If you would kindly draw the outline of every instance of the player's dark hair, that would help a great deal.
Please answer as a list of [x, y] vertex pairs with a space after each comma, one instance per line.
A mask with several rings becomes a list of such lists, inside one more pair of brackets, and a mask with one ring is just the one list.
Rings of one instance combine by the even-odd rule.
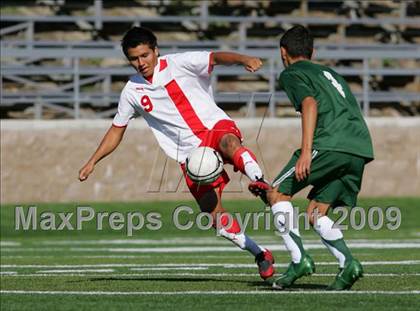
[[284, 35], [280, 38], [280, 47], [285, 48], [288, 54], [293, 58], [298, 57], [304, 57], [311, 60], [313, 49], [313, 38], [309, 30], [303, 26], [297, 25], [286, 31]]
[[133, 27], [126, 32], [121, 42], [122, 49], [125, 55], [128, 56], [128, 49], [137, 47], [139, 45], [143, 44], [147, 44], [151, 49], [155, 49], [157, 45], [157, 38], [150, 29], [142, 27]]

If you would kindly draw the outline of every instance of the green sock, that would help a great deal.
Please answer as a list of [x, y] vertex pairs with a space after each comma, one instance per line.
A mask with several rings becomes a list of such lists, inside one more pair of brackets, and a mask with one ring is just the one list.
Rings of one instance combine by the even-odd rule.
[[343, 267], [349, 262], [353, 259], [353, 257], [343, 238], [335, 240], [329, 240], [321, 239], [324, 243], [339, 261], [341, 269]]
[[351, 253], [343, 239], [343, 235], [340, 229], [334, 227], [334, 222], [327, 216], [323, 216], [318, 218], [314, 228], [320, 236], [323, 242], [334, 256], [336, 257], [339, 262], [340, 268], [344, 268], [345, 265], [353, 259]]
[[290, 236], [298, 247], [301, 254], [301, 261], [304, 256], [305, 256], [305, 252], [302, 241], [301, 237], [297, 235], [291, 231], [289, 233]]

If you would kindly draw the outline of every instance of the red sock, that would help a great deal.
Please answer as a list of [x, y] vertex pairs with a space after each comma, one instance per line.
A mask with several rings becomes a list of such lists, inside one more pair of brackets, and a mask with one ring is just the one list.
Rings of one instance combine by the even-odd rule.
[[[220, 227], [223, 227], [227, 232], [232, 233], [239, 233], [241, 230], [239, 224], [235, 218], [231, 215], [228, 213], [224, 213], [219, 216], [220, 218], [219, 222]], [[229, 219], [230, 221], [230, 225], [231, 226], [227, 227], [229, 224]], [[215, 227], [216, 225], [216, 220], [214, 225]]]
[[233, 161], [234, 170], [237, 171], [239, 170], [242, 173], [246, 175], [245, 168], [245, 164], [242, 155], [247, 152], [251, 157], [253, 160], [257, 161], [255, 154], [249, 149], [245, 147], [242, 146], [237, 150], [233, 156], [232, 162]]

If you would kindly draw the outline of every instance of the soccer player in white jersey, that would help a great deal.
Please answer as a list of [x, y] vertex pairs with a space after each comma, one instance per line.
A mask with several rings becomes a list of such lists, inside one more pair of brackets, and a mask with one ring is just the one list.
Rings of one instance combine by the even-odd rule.
[[109, 154], [119, 145], [129, 121], [136, 116], [142, 116], [150, 127], [160, 146], [169, 157], [180, 163], [188, 187], [202, 211], [209, 212], [215, 220], [219, 217], [221, 225], [219, 229], [221, 235], [255, 256], [260, 275], [264, 279], [270, 278], [274, 273], [274, 259], [270, 251], [256, 244], [253, 240], [243, 233], [237, 221], [222, 207], [221, 199], [222, 191], [230, 179], [225, 171], [218, 179], [209, 185], [196, 185], [185, 173], [185, 160], [191, 151], [200, 146], [210, 146], [221, 154], [225, 162], [233, 165], [235, 169], [249, 177], [251, 181], [263, 180], [263, 174], [252, 151], [241, 145], [242, 136], [234, 121], [216, 105], [213, 97], [210, 76], [215, 65], [241, 65], [250, 72], [258, 71], [262, 64], [261, 59], [231, 52], [211, 52], [199, 51], [160, 56], [155, 35], [148, 29], [141, 27], [133, 27], [123, 36], [122, 49], [128, 60], [137, 73], [129, 79], [121, 94], [117, 113], [110, 128], [95, 152], [79, 172], [79, 181], [85, 181], [93, 171], [96, 163]]

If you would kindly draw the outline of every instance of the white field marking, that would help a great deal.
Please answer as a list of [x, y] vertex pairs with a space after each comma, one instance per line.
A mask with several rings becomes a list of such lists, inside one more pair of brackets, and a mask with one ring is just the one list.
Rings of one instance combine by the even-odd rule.
[[[215, 236], [210, 238], [179, 238], [157, 239], [120, 239], [98, 240], [61, 240], [53, 241], [47, 240], [38, 242], [41, 245], [198, 245], [202, 244], [215, 245], [226, 245], [228, 242]], [[420, 239], [408, 239], [398, 240], [384, 239], [380, 240], [358, 239], [350, 239], [345, 241], [348, 243], [381, 243], [385, 244], [394, 243], [420, 243]], [[259, 241], [272, 242], [279, 239], [274, 235], [272, 236], [256, 236], [254, 240]], [[309, 244], [320, 243], [319, 239], [303, 239]]]
[[[153, 258], [151, 257], [156, 258], [156, 256], [142, 254], [130, 255], [84, 255], [80, 255], [70, 256], [66, 256], [66, 258], [92, 258], [90, 259], [99, 258], [125, 259]], [[178, 258], [182, 257], [184, 259], [190, 258], [194, 259], [201, 258], [199, 259], [208, 258], [218, 258], [216, 259], [225, 258], [240, 258], [241, 253], [235, 254], [234, 257], [231, 253], [225, 254], [221, 253], [216, 255], [206, 255], [202, 254], [192, 255], [191, 254], [185, 255], [180, 255]], [[50, 258], [58, 258], [54, 255], [37, 256], [29, 255], [8, 255], [0, 257], [3, 259], [28, 258], [29, 256], [31, 259], [38, 258], [43, 258], [41, 259]], [[320, 254], [316, 256], [319, 258], [329, 258], [332, 256], [329, 254]], [[364, 252], [363, 255], [365, 256], [378, 255], [375, 253], [368, 253]]]
[[70, 250], [67, 248], [52, 248], [32, 247], [15, 247], [17, 248], [2, 247], [0, 250], [2, 252], [43, 252], [41, 253], [50, 252], [67, 252]]
[[[400, 273], [402, 274], [394, 273], [365, 273], [364, 272], [363, 277], [397, 277], [416, 276], [420, 276], [420, 273]], [[331, 276], [336, 276], [336, 273], [316, 273], [311, 275], [312, 276], [318, 277]]]
[[[70, 256], [66, 256], [66, 258], [105, 258], [126, 259], [132, 259], [147, 258], [156, 257], [151, 255], [137, 254], [139, 255], [84, 255]], [[9, 256], [1, 256], [2, 259], [26, 258], [30, 257], [31, 259], [38, 258], [56, 258], [56, 256], [52, 255], [40, 256], [36, 256], [28, 255], [24, 256], [18, 255], [15, 256], [13, 255]], [[187, 257], [196, 258], [219, 258], [223, 256], [208, 256], [202, 255], [204, 256], [200, 256], [196, 255], [198, 256], [182, 256], [182, 258], [189, 258]]]
[[336, 291], [314, 290], [281, 291], [268, 290], [236, 291], [174, 291], [170, 292], [158, 291], [128, 292], [104, 291], [36, 291], [14, 290], [1, 290], [0, 294], [23, 294], [56, 295], [98, 295], [103, 296], [132, 295], [136, 296], [141, 295], [215, 295], [248, 295], [252, 294], [269, 295], [282, 295], [296, 294], [300, 295], [305, 294], [320, 294], [325, 295], [330, 294], [355, 295], [366, 294], [389, 295], [400, 295], [404, 294], [407, 295], [420, 294], [420, 290], [396, 291], [366, 291], [362, 290], [358, 291]]
[[20, 242], [8, 241], [1, 240], [0, 243], [0, 245], [1, 247], [6, 246], [20, 246], [21, 244]]
[[[102, 255], [92, 256], [88, 255], [70, 256], [66, 257], [66, 258], [70, 257], [79, 258], [130, 258], [137, 258], [135, 259], [142, 258], [152, 258], [150, 257], [156, 258], [156, 256], [140, 254], [136, 254], [138, 255]], [[225, 255], [221, 254], [219, 255], [183, 255], [182, 257], [183, 259], [188, 258], [221, 258], [225, 257], [232, 258], [232, 256], [230, 255]], [[52, 257], [56, 258], [54, 257], [56, 256], [51, 256]], [[27, 258], [27, 256], [24, 257]]]
[[[155, 264], [131, 264], [111, 263], [109, 264], [93, 264], [71, 265], [20, 265], [12, 264], [0, 265], [0, 269], [7, 268], [111, 268], [124, 267], [129, 268], [154, 267], [212, 267], [235, 268], [254, 268], [256, 264], [235, 264], [213, 263], [177, 263]], [[403, 260], [401, 261], [362, 261], [361, 263], [364, 265], [420, 265], [420, 260]], [[336, 261], [332, 262], [317, 262], [316, 265], [322, 266], [337, 265]], [[281, 267], [286, 267], [289, 265], [286, 263], [282, 264], [277, 264], [274, 266]]]
[[143, 270], [150, 271], [155, 271], [174, 270], [208, 270], [209, 267], [147, 267], [144, 268], [130, 268], [130, 270], [135, 271], [145, 271]]
[[[186, 277], [184, 276], [209, 277], [259, 277], [259, 273], [121, 273], [117, 274], [107, 274], [106, 277], [138, 277], [175, 276], [180, 277], [178, 276]], [[86, 274], [82, 273], [54, 274], [45, 274], [37, 273], [35, 274], [11, 274], [6, 276], [21, 277], [37, 277], [66, 276], [89, 277], [102, 277], [104, 274]], [[401, 274], [389, 273], [365, 273], [363, 277], [399, 277], [416, 276], [420, 276], [420, 273], [405, 273]], [[333, 273], [317, 273], [311, 275], [314, 277], [331, 277], [337, 275]]]
[[114, 272], [114, 269], [85, 269], [81, 270], [75, 269], [61, 270], [57, 269], [59, 270], [44, 270], [36, 271], [36, 273], [77, 273], [95, 272], [100, 273], [107, 273]]
[[204, 244], [215, 245], [222, 245], [226, 244], [226, 241], [218, 239], [217, 240], [217, 236], [212, 238], [172, 238], [160, 240], [150, 239], [121, 239], [99, 240], [70, 240], [48, 241], [40, 241], [39, 244], [44, 245], [177, 245], [181, 244], [188, 245]]
[[0, 271], [0, 275], [14, 275], [18, 273], [15, 271]]
[[[230, 246], [182, 246], [184, 247], [175, 246], [173, 247], [165, 247], [125, 248], [102, 248], [84, 247], [58, 248], [45, 248], [41, 247], [37, 248], [22, 248], [18, 247], [14, 248], [1, 248], [1, 252], [39, 252], [48, 253], [53, 251], [80, 252], [99, 252], [122, 253], [192, 253], [215, 252], [240, 252], [241, 249]], [[412, 242], [408, 243], [374, 242], [375, 243], [367, 242], [348, 242], [347, 244], [350, 248], [357, 249], [420, 249], [420, 243]], [[272, 244], [263, 246], [273, 251], [286, 251], [285, 245], [275, 244]], [[325, 247], [322, 243], [318, 242], [314, 244], [309, 244], [307, 243], [303, 246], [307, 249], [325, 249]]]
[[[151, 247], [143, 248], [70, 248], [70, 251], [85, 252], [94, 252], [101, 251], [115, 253], [191, 253], [214, 252], [239, 252], [243, 250], [231, 246], [221, 247], [216, 247], [208, 246], [206, 247], [157, 247], [149, 248]], [[380, 243], [347, 243], [348, 247], [354, 249], [414, 249], [420, 248], [420, 243], [399, 243], [394, 244]], [[265, 245], [264, 247], [269, 249], [272, 251], [287, 251], [286, 247], [282, 245]], [[309, 250], [318, 249], [325, 249], [325, 245], [321, 244], [305, 244], [304, 247]]]
[[[137, 254], [135, 255], [86, 255], [66, 256], [66, 258], [86, 258], [91, 259], [100, 258], [123, 259], [128, 259], [151, 258], [156, 258], [156, 256], [141, 254]], [[191, 259], [215, 258], [219, 259], [222, 258], [238, 258], [238, 259], [242, 256], [240, 252], [234, 256], [230, 253], [226, 254], [208, 255], [201, 254], [193, 255], [189, 254], [187, 255], [183, 255], [182, 256], [180, 252], [180, 256], [176, 258]], [[33, 259], [38, 258], [46, 259], [44, 258], [52, 258], [56, 259], [57, 257], [54, 255], [37, 256], [27, 255], [24, 256], [20, 255], [7, 255], [5, 256], [1, 256], [2, 259], [29, 258]], [[316, 257], [321, 258], [329, 258], [332, 256], [329, 254], [322, 255], [321, 254]], [[365, 255], [377, 255], [374, 253], [362, 253]]]

